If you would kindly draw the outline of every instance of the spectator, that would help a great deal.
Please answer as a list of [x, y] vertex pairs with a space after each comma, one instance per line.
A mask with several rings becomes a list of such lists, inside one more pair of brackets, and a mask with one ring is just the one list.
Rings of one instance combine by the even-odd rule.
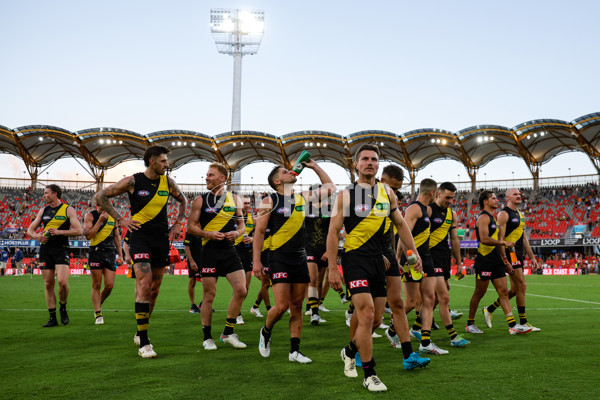
[[14, 258], [15, 262], [15, 266], [12, 268], [16, 268], [17, 272], [14, 273], [17, 275], [22, 275], [23, 273], [22, 271], [23, 253], [21, 249], [17, 247], [15, 250]]

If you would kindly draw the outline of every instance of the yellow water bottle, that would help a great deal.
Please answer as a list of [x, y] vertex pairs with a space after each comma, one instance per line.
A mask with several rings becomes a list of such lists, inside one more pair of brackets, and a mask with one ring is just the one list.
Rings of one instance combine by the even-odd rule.
[[311, 155], [308, 151], [304, 150], [300, 155], [296, 161], [291, 171], [290, 172], [296, 176], [300, 174], [305, 167], [303, 163], [304, 162], [308, 161], [310, 159]]
[[416, 255], [413, 254], [412, 250], [408, 250], [406, 251], [406, 255], [407, 261], [409, 266], [410, 274], [413, 280], [417, 281], [421, 279], [422, 277], [422, 273], [416, 271], [414, 267], [417, 263], [417, 259]]

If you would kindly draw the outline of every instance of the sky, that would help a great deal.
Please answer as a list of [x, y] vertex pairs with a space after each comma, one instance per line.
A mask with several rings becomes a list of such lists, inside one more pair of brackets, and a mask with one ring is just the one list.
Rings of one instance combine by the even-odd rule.
[[[600, 110], [600, 81], [597, 77], [600, 2], [592, 1], [397, 1], [185, 1], [68, 1], [0, 0], [0, 48], [4, 59], [0, 64], [0, 124], [11, 128], [34, 124], [48, 124], [74, 131], [97, 127], [116, 127], [144, 134], [166, 129], [184, 129], [214, 135], [231, 130], [233, 57], [218, 53], [209, 29], [210, 8], [260, 9], [265, 11], [265, 33], [258, 54], [243, 58], [241, 129], [280, 135], [301, 130], [322, 130], [344, 135], [369, 129], [401, 133], [420, 128], [439, 128], [454, 132], [473, 125], [490, 124], [512, 127], [524, 121], [543, 118], [570, 120]], [[583, 154], [564, 154], [542, 166], [542, 177], [571, 175], [596, 173], [590, 160]], [[531, 176], [523, 161], [510, 157], [493, 161], [479, 171], [488, 179], [510, 179], [509, 170], [519, 179]], [[418, 172], [417, 180], [431, 176], [438, 180], [466, 180], [466, 169], [455, 161], [440, 161]], [[85, 179], [86, 171], [73, 160], [61, 160], [42, 173], [60, 179]], [[173, 172], [179, 183], [199, 183], [206, 170], [206, 163], [191, 163]], [[265, 182], [269, 168], [262, 162], [242, 170], [242, 182]], [[12, 156], [0, 155], [4, 167], [0, 176], [23, 178], [23, 163]], [[131, 162], [108, 170], [106, 180], [114, 180], [143, 168], [140, 162]], [[349, 176], [339, 167], [325, 163], [335, 182], [346, 183]], [[307, 181], [317, 176], [306, 173]]]

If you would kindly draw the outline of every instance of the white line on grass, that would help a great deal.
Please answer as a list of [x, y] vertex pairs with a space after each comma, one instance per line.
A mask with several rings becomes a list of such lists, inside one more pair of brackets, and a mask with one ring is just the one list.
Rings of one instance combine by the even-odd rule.
[[[600, 302], [595, 302], [582, 300], [565, 298], [550, 296], [540, 295], [528, 293], [525, 294], [528, 296], [547, 298], [558, 300], [562, 300], [569, 301], [584, 303], [591, 304], [600, 305]], [[453, 286], [457, 286], [461, 287], [470, 288], [471, 286], [456, 284], [451, 285]]]

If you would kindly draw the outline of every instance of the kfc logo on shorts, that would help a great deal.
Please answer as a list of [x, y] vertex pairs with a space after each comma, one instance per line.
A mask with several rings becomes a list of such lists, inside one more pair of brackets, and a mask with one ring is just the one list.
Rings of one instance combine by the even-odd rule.
[[269, 273], [269, 268], [268, 267], [264, 267], [264, 273], [267, 274]]
[[490, 277], [492, 276], [492, 272], [486, 271], [485, 271], [481, 273], [481, 276], [484, 277]]
[[435, 273], [439, 273], [439, 274], [443, 273], [443, 269], [441, 268], [434, 268]]
[[284, 279], [288, 278], [288, 276], [287, 272], [280, 272], [272, 275], [272, 279], [274, 280], [277, 279]]
[[40, 263], [39, 264], [40, 267], [45, 267], [46, 265], [46, 263], [44, 262], [42, 262]]
[[134, 254], [133, 259], [136, 260], [149, 260], [150, 258], [150, 254], [148, 253], [136, 253], [138, 254]]
[[100, 263], [96, 262], [91, 262], [89, 263], [90, 267], [100, 267]]
[[137, 192], [138, 195], [144, 197], [149, 196], [150, 194], [150, 192], [146, 190], [141, 190]]
[[349, 284], [349, 288], [352, 289], [358, 288], [360, 287], [364, 287], [368, 288], [369, 287], [368, 282], [367, 280], [357, 280], [353, 281], [350, 281]]
[[307, 256], [307, 261], [314, 261], [314, 256]]
[[202, 272], [203, 274], [206, 273], [210, 274], [215, 273], [216, 273], [216, 268], [202, 268]]

